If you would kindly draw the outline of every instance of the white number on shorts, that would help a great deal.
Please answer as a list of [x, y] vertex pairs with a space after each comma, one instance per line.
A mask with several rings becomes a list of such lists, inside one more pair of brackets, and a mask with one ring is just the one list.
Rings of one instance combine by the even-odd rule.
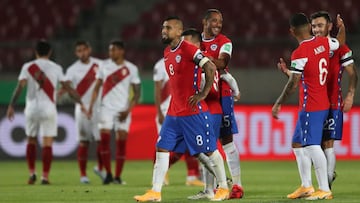
[[325, 84], [328, 72], [326, 68], [327, 67], [327, 63], [326, 59], [322, 58], [321, 58], [319, 62], [319, 79], [320, 85], [324, 85]]
[[324, 126], [324, 129], [327, 130], [331, 131], [335, 130], [335, 122], [334, 118], [329, 118], [331, 119], [326, 119]]
[[224, 115], [226, 116], [223, 116], [222, 126], [225, 127], [229, 127], [231, 124], [229, 116], [230, 117], [229, 115]]
[[197, 145], [202, 146], [203, 144], [202, 136], [201, 135], [197, 135], [196, 138]]

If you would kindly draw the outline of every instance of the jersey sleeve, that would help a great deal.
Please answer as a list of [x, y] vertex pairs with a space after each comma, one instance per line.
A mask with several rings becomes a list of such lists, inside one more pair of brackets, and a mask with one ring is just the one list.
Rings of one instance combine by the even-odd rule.
[[354, 63], [353, 55], [352, 54], [352, 50], [350, 50], [348, 46], [344, 45], [342, 47], [341, 45], [339, 52], [340, 50], [340, 62], [342, 66], [346, 66], [351, 64]]
[[233, 46], [231, 42], [226, 42], [228, 43], [224, 43], [221, 47], [219, 53], [219, 54], [224, 53], [228, 54], [230, 57], [232, 54], [232, 50]]
[[96, 74], [96, 79], [99, 79], [104, 80], [105, 75], [104, 70], [104, 64], [106, 63], [101, 63], [99, 66], [99, 68]]
[[72, 66], [70, 66], [66, 71], [64, 80], [67, 81], [71, 81], [72, 83], [73, 79], [73, 75]]
[[131, 84], [140, 84], [141, 82], [138, 71], [138, 68], [135, 66], [134, 66], [131, 74], [131, 78], [130, 80]]
[[291, 60], [290, 72], [298, 74], [301, 74], [304, 70], [304, 68], [308, 60], [308, 58], [307, 57], [302, 55], [300, 50], [298, 49], [297, 49], [292, 53]]
[[335, 38], [328, 38], [329, 46], [331, 51], [334, 51], [338, 49], [339, 47], [339, 43], [337, 39]]
[[160, 60], [156, 63], [154, 67], [153, 78], [154, 81], [159, 81], [164, 80], [164, 74], [166, 74], [165, 67], [165, 63], [163, 59]]
[[24, 64], [22, 67], [19, 75], [18, 78], [19, 81], [24, 79], [28, 79], [29, 75], [28, 70], [29, 65], [28, 64]]
[[59, 64], [58, 67], [58, 80], [63, 82], [64, 80], [65, 82], [65, 76], [63, 70], [63, 69]]

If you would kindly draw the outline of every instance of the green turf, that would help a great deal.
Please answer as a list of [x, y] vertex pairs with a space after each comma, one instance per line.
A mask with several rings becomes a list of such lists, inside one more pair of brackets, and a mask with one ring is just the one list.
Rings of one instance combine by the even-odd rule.
[[[91, 169], [95, 162], [89, 162], [88, 174], [92, 184], [86, 185], [79, 184], [79, 178], [78, 169], [76, 161], [59, 161], [55, 160], [52, 166], [52, 170], [50, 176], [51, 185], [47, 186], [40, 185], [38, 180], [35, 185], [26, 185], [28, 176], [25, 162], [16, 161], [10, 162], [0, 161], [0, 203], [15, 202], [40, 203], [74, 202], [113, 203], [134, 202], [133, 196], [139, 194], [143, 194], [150, 186], [152, 170], [152, 162], [148, 161], [127, 161], [123, 173], [123, 178], [127, 183], [127, 185], [102, 185], [100, 179], [93, 174]], [[273, 162], [245, 161], [241, 163], [242, 173], [242, 179], [245, 190], [245, 197], [241, 200], [228, 200], [225, 202], [254, 202], [258, 203], [263, 202], [290, 202], [294, 203], [301, 202], [305, 202], [305, 200], [288, 200], [284, 197], [299, 185], [299, 180], [296, 165], [294, 161]], [[326, 202], [360, 202], [360, 161], [338, 161], [337, 166], [338, 177], [333, 186], [334, 199]], [[172, 167], [169, 173], [170, 181], [170, 185], [163, 188], [162, 196], [163, 202], [189, 202], [186, 197], [199, 191], [202, 187], [189, 187], [185, 186], [185, 166], [182, 161]], [[37, 162], [38, 174], [41, 168], [41, 164]], [[198, 203], [210, 201], [194, 201]], [[313, 178], [314, 186], [317, 179]]]

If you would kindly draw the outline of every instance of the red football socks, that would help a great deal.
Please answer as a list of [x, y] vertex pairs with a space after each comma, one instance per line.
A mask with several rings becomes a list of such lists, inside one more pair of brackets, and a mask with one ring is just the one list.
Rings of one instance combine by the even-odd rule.
[[86, 176], [86, 168], [88, 156], [88, 147], [83, 145], [79, 145], [77, 157], [78, 158], [78, 162], [81, 176]]
[[125, 160], [126, 148], [126, 140], [116, 140], [116, 164], [115, 177], [120, 177], [122, 172]]
[[36, 145], [34, 144], [29, 144], [31, 143], [27, 144], [26, 151], [26, 157], [29, 171], [31, 175], [35, 173], [35, 169], [36, 153]]
[[52, 153], [52, 147], [50, 146], [45, 146], [44, 148], [43, 146], [42, 155], [43, 171], [43, 177], [46, 179], [48, 179], [48, 175], [50, 170], [52, 159], [53, 154]]
[[110, 144], [110, 133], [101, 133], [101, 139], [100, 143], [101, 147], [100, 146], [101, 152], [101, 159], [104, 167], [107, 173], [111, 173], [111, 161]]

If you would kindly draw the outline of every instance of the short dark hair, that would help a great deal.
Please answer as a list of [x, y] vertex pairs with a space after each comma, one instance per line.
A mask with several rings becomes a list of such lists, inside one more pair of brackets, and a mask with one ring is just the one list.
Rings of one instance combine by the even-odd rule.
[[181, 21], [181, 20], [178, 16], [174, 15], [170, 16], [169, 16], [164, 20], [166, 21], [173, 20], [177, 20]]
[[211, 17], [212, 12], [213, 13], [216, 13], [221, 14], [220, 10], [216, 9], [209, 9], [205, 12], [204, 19], [207, 20]]
[[90, 43], [88, 41], [84, 40], [77, 40], [75, 44], [76, 47], [82, 45], [87, 46], [85, 47], [90, 47]]
[[201, 42], [202, 39], [201, 34], [197, 29], [193, 28], [190, 28], [188, 29], [184, 31], [183, 31], [181, 35], [183, 36], [187, 36], [190, 35], [197, 40], [199, 41], [197, 42]]
[[51, 46], [49, 42], [43, 39], [42, 39], [38, 41], [37, 42], [35, 46], [35, 49], [36, 53], [40, 56], [45, 56], [49, 54], [51, 50]]
[[303, 13], [297, 13], [295, 14], [291, 17], [289, 22], [290, 24], [290, 26], [297, 28], [305, 25], [310, 23], [308, 17]]
[[123, 41], [118, 39], [114, 39], [116, 40], [112, 40], [110, 43], [110, 44], [115, 46], [120, 49], [125, 49], [125, 45]]
[[327, 22], [332, 22], [332, 21], [331, 17], [327, 11], [319, 11], [317, 12], [316, 12], [312, 14], [311, 13], [310, 20], [311, 20], [321, 17], [325, 18]]

